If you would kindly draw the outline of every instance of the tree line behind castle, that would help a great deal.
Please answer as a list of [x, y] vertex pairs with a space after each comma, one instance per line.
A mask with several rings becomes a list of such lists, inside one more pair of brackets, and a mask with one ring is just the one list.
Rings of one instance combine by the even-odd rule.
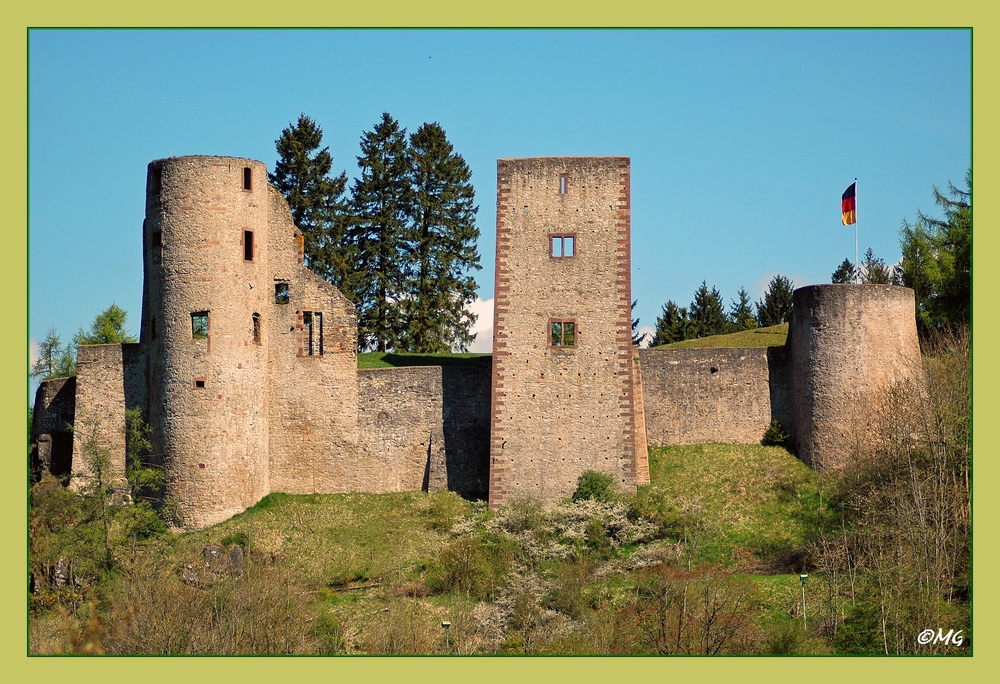
[[[358, 350], [440, 353], [469, 348], [476, 316], [466, 308], [476, 298], [476, 283], [470, 272], [480, 269], [475, 198], [469, 166], [449, 141], [440, 123], [424, 123], [411, 134], [386, 112], [372, 130], [360, 136], [359, 174], [349, 187], [346, 173], [333, 174], [333, 157], [322, 143], [322, 128], [305, 113], [281, 132], [276, 144], [278, 159], [268, 179], [287, 199], [295, 223], [303, 233], [306, 266], [344, 292], [358, 310]], [[971, 207], [972, 175], [968, 171], [963, 190], [949, 182], [946, 190], [933, 187], [933, 195], [944, 216], [935, 218], [919, 210], [913, 223], [903, 219], [900, 231], [901, 261], [889, 266], [869, 248], [858, 266], [845, 259], [830, 276], [833, 283], [882, 283], [903, 285], [915, 291], [917, 324], [920, 335], [969, 324], [971, 292]], [[727, 307], [723, 294], [703, 280], [688, 307], [669, 300], [663, 306], [650, 342], [652, 346], [781, 324], [789, 320], [794, 282], [779, 273], [771, 279], [762, 299], [754, 303], [743, 286]], [[82, 329], [65, 346], [54, 328], [39, 344], [39, 356], [31, 371], [34, 377], [47, 378], [74, 375], [77, 345], [134, 342], [125, 330], [125, 312], [114, 304], [96, 317], [89, 331]], [[645, 336], [634, 334], [633, 341], [638, 345]]]

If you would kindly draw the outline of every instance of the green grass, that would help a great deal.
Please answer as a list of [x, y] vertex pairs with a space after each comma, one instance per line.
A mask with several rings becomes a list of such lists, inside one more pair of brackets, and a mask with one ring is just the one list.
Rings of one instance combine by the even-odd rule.
[[449, 366], [472, 367], [489, 367], [491, 360], [491, 354], [459, 353], [424, 354], [393, 352], [371, 352], [358, 354], [358, 369], [382, 368], [412, 366]]
[[718, 335], [672, 343], [655, 348], [661, 349], [672, 348], [701, 348], [705, 347], [728, 348], [783, 346], [786, 341], [788, 329], [788, 323], [778, 325], [722, 335]]
[[747, 445], [706, 444], [651, 448], [650, 453], [651, 484], [640, 489], [640, 496], [662, 511], [679, 536], [686, 534], [693, 543], [697, 560], [753, 573], [792, 572], [800, 564], [804, 546], [814, 531], [830, 523], [828, 505], [820, 506], [821, 476], [782, 448]]

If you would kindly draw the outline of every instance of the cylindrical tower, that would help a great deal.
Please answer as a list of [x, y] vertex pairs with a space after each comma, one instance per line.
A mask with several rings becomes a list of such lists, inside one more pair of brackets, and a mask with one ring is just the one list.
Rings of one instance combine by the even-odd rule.
[[178, 502], [186, 526], [202, 527], [219, 522], [248, 507], [268, 493], [267, 350], [268, 336], [262, 333], [262, 316], [269, 308], [267, 168], [260, 162], [240, 158], [193, 156], [156, 160], [148, 166], [144, 253], [145, 274], [141, 341], [148, 352], [149, 414], [154, 452], [163, 456], [168, 476], [167, 495]]
[[817, 469], [840, 467], [850, 448], [851, 416], [860, 409], [857, 402], [869, 391], [896, 381], [917, 379], [922, 371], [915, 321], [914, 293], [911, 289], [890, 285], [857, 285], [837, 284], [802, 287], [794, 292], [788, 342], [790, 356], [794, 413], [793, 439], [799, 458]]

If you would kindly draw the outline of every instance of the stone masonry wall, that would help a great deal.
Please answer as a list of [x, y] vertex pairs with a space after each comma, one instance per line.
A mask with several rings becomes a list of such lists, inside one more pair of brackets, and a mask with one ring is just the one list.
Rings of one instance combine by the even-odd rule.
[[44, 470], [59, 476], [69, 474], [71, 469], [72, 449], [72, 435], [71, 428], [74, 422], [76, 397], [76, 377], [71, 377], [42, 381], [37, 390], [32, 415], [31, 437], [36, 443], [31, 455], [31, 470], [33, 479], [37, 479]]
[[855, 412], [864, 412], [865, 394], [899, 381], [919, 381], [923, 377], [914, 313], [914, 290], [892, 285], [836, 285], [804, 286], [793, 293], [793, 310], [789, 328], [788, 350], [790, 359], [792, 384], [791, 393], [795, 416], [792, 435], [797, 453], [804, 462], [819, 470], [840, 467], [850, 450], [851, 420]]
[[112, 480], [125, 480], [125, 411], [126, 407], [123, 356], [123, 344], [79, 346], [77, 358], [76, 398], [73, 444], [71, 488], [78, 489], [86, 485], [92, 477], [91, 454], [86, 447], [89, 440], [96, 437], [96, 446], [108, 451], [111, 476]]
[[367, 456], [358, 464], [357, 473], [358, 482], [363, 483], [363, 491], [380, 492], [416, 490], [437, 491], [447, 489], [447, 480], [442, 412], [442, 368], [428, 367], [383, 368], [359, 370], [357, 375], [359, 404], [358, 414], [361, 449]]
[[[630, 206], [628, 157], [559, 157], [499, 160], [490, 463], [490, 506], [497, 507], [510, 497], [526, 493], [550, 503], [573, 492], [579, 475], [587, 469], [611, 474], [625, 490], [636, 488], [637, 479], [630, 308]], [[576, 337], [573, 346], [552, 346], [550, 334], [552, 321], [574, 323]], [[549, 246], [553, 235], [574, 237], [574, 255], [554, 259]]]
[[783, 348], [761, 348], [649, 349], [640, 351], [643, 379], [647, 440], [654, 445], [701, 443], [759, 443], [772, 418], [777, 418], [790, 430], [790, 418], [787, 402], [788, 392]]

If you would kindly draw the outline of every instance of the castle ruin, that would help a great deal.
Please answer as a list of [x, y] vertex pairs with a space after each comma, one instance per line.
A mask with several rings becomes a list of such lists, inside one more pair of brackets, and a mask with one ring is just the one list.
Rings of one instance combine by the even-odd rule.
[[774, 417], [789, 431], [800, 458], [817, 468], [836, 467], [845, 454], [848, 410], [859, 392], [907, 376], [920, 366], [912, 290], [888, 285], [824, 285], [797, 289], [785, 348], [637, 350], [630, 342], [630, 171], [627, 157], [566, 157], [498, 160], [497, 250], [493, 355], [479, 366], [357, 370], [356, 310], [338, 290], [303, 267], [303, 239], [281, 194], [267, 183], [264, 163], [240, 158], [196, 156], [156, 160], [147, 167], [146, 217], [142, 229], [144, 274], [140, 343], [79, 347], [77, 377], [44, 381], [36, 394], [32, 433], [38, 443], [34, 467], [67, 476], [73, 488], [91, 478], [83, 444], [93, 434], [112, 456], [112, 472], [125, 476], [125, 409], [139, 408], [150, 424], [153, 453], [167, 470], [167, 495], [177, 502], [186, 526], [197, 529], [225, 520], [272, 492], [311, 493], [448, 489], [498, 505], [516, 495], [533, 495], [549, 503], [571, 494], [582, 471], [597, 470], [612, 475], [626, 492], [648, 481], [647, 443], [655, 445], [707, 442], [757, 443]]

